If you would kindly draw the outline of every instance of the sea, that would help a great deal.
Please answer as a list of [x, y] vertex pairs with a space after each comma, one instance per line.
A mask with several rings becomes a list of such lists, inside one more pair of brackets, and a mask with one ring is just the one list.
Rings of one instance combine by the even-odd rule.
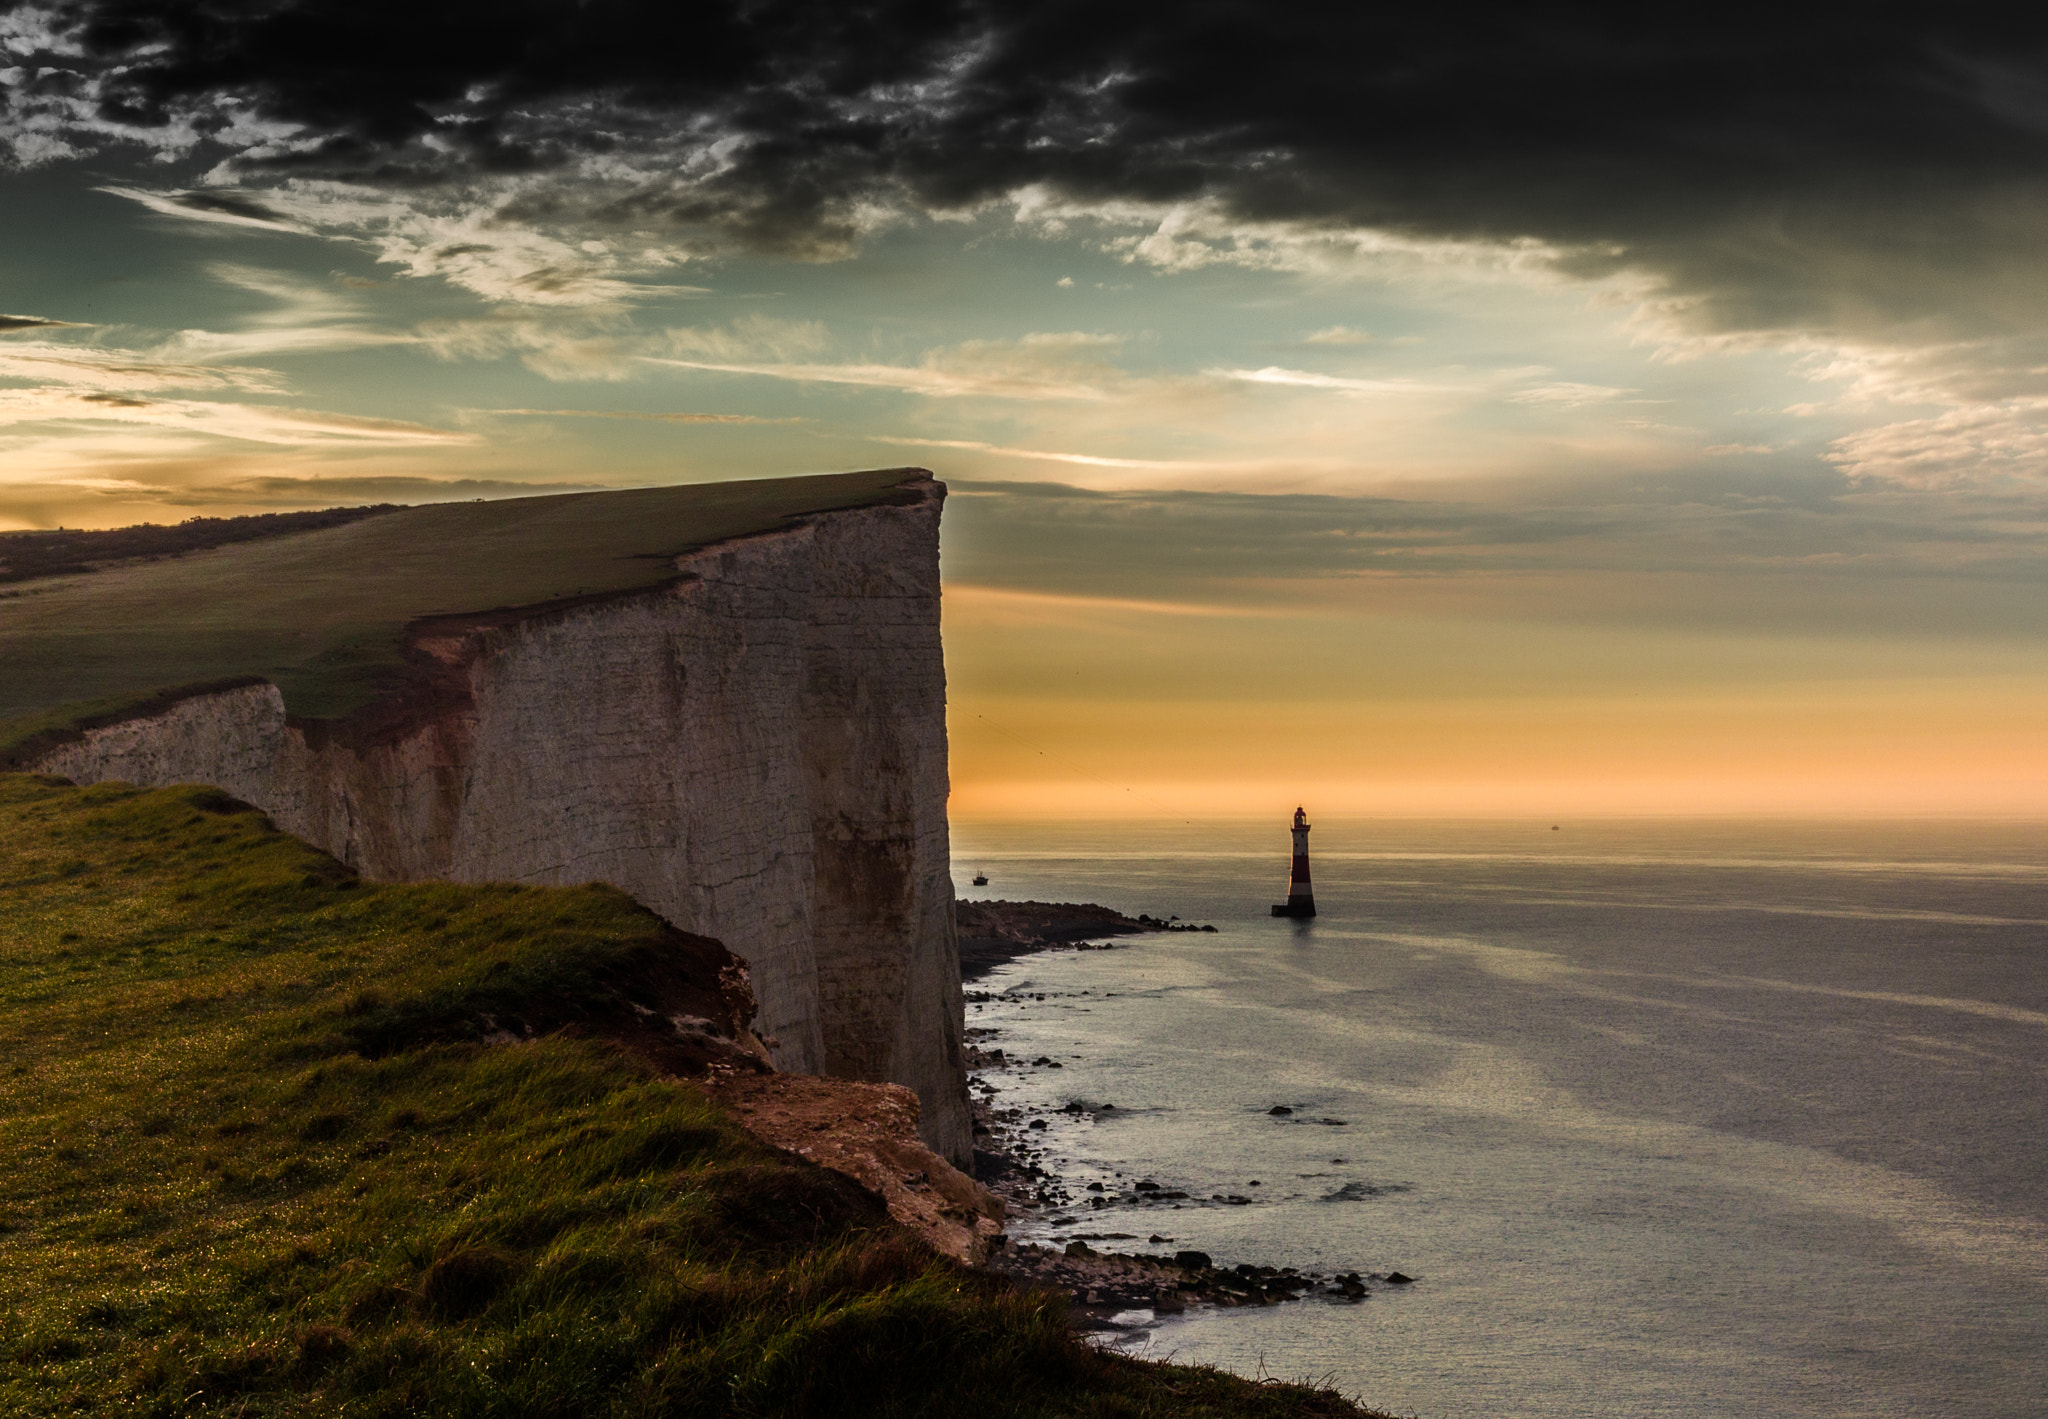
[[[1079, 1205], [1012, 1217], [1013, 1239], [1140, 1252], [1201, 1249], [1218, 1262], [1415, 1277], [1354, 1302], [1322, 1296], [1269, 1306], [1125, 1312], [1112, 1342], [1141, 1354], [1332, 1385], [1382, 1410], [1434, 1419], [1685, 1417], [2035, 1419], [2048, 1414], [2048, 823], [1311, 821], [1316, 919], [1273, 919], [1289, 874], [1287, 819], [1266, 822], [967, 823], [954, 825], [955, 884], [961, 897], [1092, 902], [1218, 928], [1121, 938], [1113, 950], [1048, 952], [1015, 960], [970, 987], [969, 1029], [1012, 1063], [982, 1072], [996, 1107], [1047, 1125], [1033, 1135]], [[1179, 1202], [1124, 1202], [1139, 1179], [1189, 1196]]]

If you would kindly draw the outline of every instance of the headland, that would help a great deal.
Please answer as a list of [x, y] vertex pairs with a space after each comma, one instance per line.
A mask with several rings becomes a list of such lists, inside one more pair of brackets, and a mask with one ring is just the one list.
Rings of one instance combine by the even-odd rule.
[[918, 1094], [924, 1140], [962, 1166], [970, 1160], [946, 822], [945, 687], [939, 616], [938, 530], [945, 489], [920, 469], [883, 471], [406, 508], [169, 557], [24, 582], [0, 607], [0, 764], [91, 782], [214, 784], [372, 880], [612, 884], [684, 931], [716, 939], [748, 963], [760, 1009], [758, 1034], [779, 1070], [906, 1085]]

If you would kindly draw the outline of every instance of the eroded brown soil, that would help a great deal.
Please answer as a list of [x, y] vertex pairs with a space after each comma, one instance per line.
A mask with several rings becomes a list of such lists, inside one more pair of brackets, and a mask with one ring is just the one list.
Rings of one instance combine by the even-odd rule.
[[892, 1217], [943, 1253], [970, 1264], [984, 1261], [1001, 1230], [1005, 1208], [1001, 1200], [918, 1141], [918, 1098], [904, 1086], [787, 1074], [757, 1074], [715, 1070], [707, 1082], [707, 1092], [730, 1109], [748, 1130], [764, 1141], [851, 1178], [881, 1197]]

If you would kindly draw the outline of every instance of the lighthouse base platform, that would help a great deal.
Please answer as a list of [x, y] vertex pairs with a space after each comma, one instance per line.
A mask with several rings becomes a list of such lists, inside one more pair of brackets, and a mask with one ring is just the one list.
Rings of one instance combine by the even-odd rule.
[[1282, 904], [1276, 904], [1271, 907], [1271, 916], [1276, 917], [1301, 918], [1312, 918], [1317, 915], [1315, 906], [1312, 899], [1303, 901], [1292, 901]]

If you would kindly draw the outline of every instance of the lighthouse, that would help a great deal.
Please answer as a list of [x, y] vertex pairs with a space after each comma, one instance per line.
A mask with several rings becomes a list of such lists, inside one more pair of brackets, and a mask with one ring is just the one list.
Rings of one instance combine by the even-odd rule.
[[1311, 918], [1317, 915], [1312, 893], [1307, 843], [1310, 828], [1303, 808], [1298, 806], [1291, 827], [1293, 847], [1291, 874], [1287, 902], [1271, 907], [1271, 914], [1276, 917]]

